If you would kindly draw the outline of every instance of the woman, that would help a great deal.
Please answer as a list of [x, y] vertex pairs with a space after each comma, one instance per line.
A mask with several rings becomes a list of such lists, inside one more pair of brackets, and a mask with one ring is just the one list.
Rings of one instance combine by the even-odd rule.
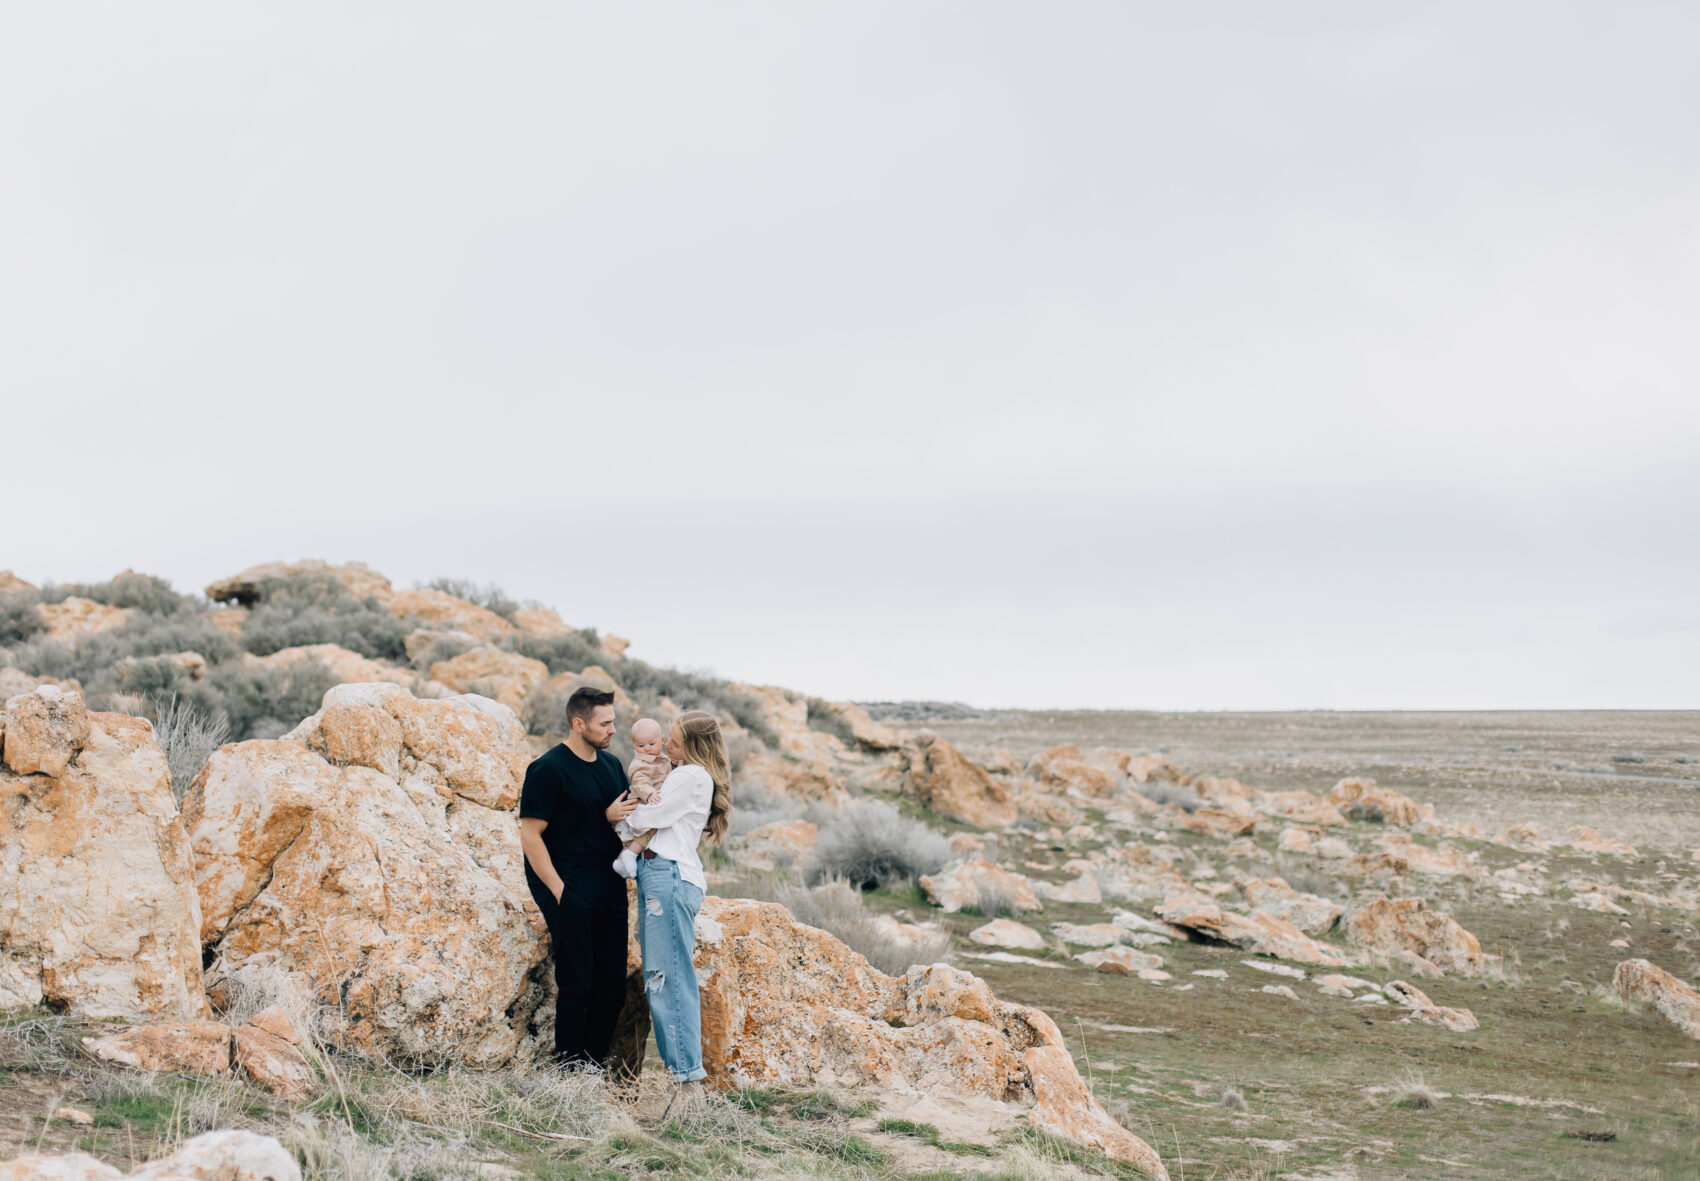
[[719, 724], [709, 712], [691, 711], [681, 715], [668, 732], [667, 755], [675, 765], [662, 784], [659, 803], [639, 806], [627, 819], [634, 831], [657, 830], [637, 862], [638, 930], [646, 989], [658, 1051], [674, 1083], [687, 1084], [703, 1079], [699, 991], [693, 961], [695, 920], [706, 893], [706, 880], [697, 849], [705, 834], [717, 845], [727, 832], [732, 804], [728, 760]]

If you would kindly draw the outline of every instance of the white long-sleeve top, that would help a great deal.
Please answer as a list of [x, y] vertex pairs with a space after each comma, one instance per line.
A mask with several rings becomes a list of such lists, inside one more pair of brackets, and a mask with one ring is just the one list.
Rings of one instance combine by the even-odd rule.
[[657, 856], [677, 862], [682, 879], [695, 885], [706, 894], [707, 882], [697, 849], [711, 809], [714, 790], [712, 778], [704, 767], [686, 763], [673, 769], [662, 784], [660, 801], [656, 804], [639, 806], [626, 820], [635, 833], [655, 828], [656, 834], [648, 846]]

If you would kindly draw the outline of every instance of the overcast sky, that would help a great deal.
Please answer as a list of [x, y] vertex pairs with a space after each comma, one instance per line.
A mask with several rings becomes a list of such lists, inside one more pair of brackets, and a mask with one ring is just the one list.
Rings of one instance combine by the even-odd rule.
[[1193, 708], [1700, 707], [1700, 4], [868, 3], [853, 4], [10, 5], [0, 43], [0, 563], [33, 580], [89, 580], [135, 566], [187, 588], [273, 558], [365, 559], [403, 585], [438, 575], [468, 576], [556, 606], [570, 622], [632, 636], [634, 656], [846, 698], [938, 697], [991, 705]]

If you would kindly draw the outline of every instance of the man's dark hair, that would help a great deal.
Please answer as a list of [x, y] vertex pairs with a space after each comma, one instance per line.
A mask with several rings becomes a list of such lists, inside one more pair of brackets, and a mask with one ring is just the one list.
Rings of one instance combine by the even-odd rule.
[[595, 709], [601, 706], [614, 704], [614, 693], [589, 686], [581, 686], [569, 696], [566, 707], [566, 713], [569, 729], [573, 718], [579, 718], [588, 722]]

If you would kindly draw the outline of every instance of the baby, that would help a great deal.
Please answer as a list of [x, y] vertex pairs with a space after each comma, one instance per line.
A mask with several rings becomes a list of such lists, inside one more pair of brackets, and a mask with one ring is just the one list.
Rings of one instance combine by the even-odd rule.
[[[632, 724], [629, 734], [635, 753], [628, 771], [628, 794], [643, 805], [659, 802], [661, 785], [672, 768], [665, 749], [665, 733], [659, 722], [650, 718], [640, 718]], [[635, 879], [637, 855], [647, 846], [656, 831], [652, 829], [639, 834], [623, 819], [614, 827], [625, 844], [612, 868], [625, 879]]]

